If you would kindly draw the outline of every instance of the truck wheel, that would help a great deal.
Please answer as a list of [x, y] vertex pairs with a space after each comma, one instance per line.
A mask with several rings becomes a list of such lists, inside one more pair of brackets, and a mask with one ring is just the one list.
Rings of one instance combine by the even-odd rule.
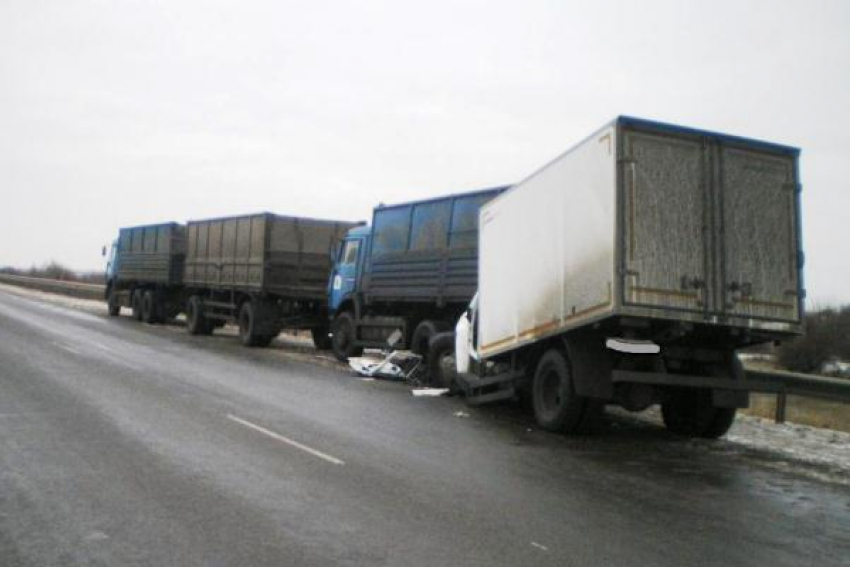
[[186, 328], [188, 333], [192, 335], [209, 335], [212, 331], [212, 326], [203, 313], [203, 307], [200, 297], [192, 295], [188, 300], [186, 310]]
[[423, 356], [427, 355], [432, 338], [442, 332], [447, 331], [451, 328], [447, 323], [440, 321], [424, 320], [418, 324], [413, 333], [410, 344], [410, 350], [417, 354]]
[[311, 333], [314, 344], [317, 350], [328, 350], [332, 348], [332, 341], [329, 335], [329, 329], [326, 327], [320, 327], [318, 328], [312, 328]]
[[142, 297], [143, 293], [142, 290], [134, 290], [131, 296], [131, 300], [132, 318], [140, 322], [142, 318]]
[[238, 322], [239, 332], [239, 339], [243, 346], [254, 347], [268, 346], [274, 337], [258, 333], [257, 316], [256, 307], [251, 300], [244, 302], [239, 312]]
[[452, 393], [457, 391], [455, 359], [455, 332], [443, 332], [432, 335], [427, 352], [427, 364], [428, 376], [430, 384], [435, 387], [448, 388]]
[[142, 321], [148, 324], [154, 324], [158, 322], [157, 311], [157, 300], [155, 292], [152, 290], [146, 290], [142, 296]]
[[541, 428], [550, 431], [576, 432], [580, 429], [588, 403], [587, 399], [575, 393], [571, 372], [568, 362], [560, 350], [553, 348], [544, 353], [538, 362], [532, 385], [532, 403], [536, 421]]
[[119, 316], [121, 307], [117, 302], [114, 292], [111, 288], [108, 294], [107, 301], [108, 314], [111, 316]]
[[334, 320], [332, 326], [332, 348], [336, 357], [343, 362], [347, 361], [349, 357], [357, 356], [362, 353], [362, 347], [355, 346], [355, 326], [354, 319], [350, 312], [341, 312]]
[[737, 408], [719, 408], [713, 406], [711, 390], [702, 388], [676, 388], [669, 391], [665, 400], [662, 404], [662, 415], [666, 428], [671, 432], [678, 435], [689, 437], [707, 438], [711, 439], [720, 437], [728, 431], [735, 419]]

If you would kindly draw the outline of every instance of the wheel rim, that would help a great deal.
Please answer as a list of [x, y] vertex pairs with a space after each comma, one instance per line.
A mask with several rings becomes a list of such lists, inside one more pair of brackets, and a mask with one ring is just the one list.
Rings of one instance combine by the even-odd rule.
[[549, 415], [557, 413], [562, 405], [563, 401], [561, 393], [561, 380], [556, 369], [550, 363], [544, 370], [541, 381], [540, 393], [541, 408], [544, 414]]

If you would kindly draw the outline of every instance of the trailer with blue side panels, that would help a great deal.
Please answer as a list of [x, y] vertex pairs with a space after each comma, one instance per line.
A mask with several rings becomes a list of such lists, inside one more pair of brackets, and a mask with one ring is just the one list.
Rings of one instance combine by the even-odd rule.
[[117, 316], [122, 307], [130, 308], [134, 318], [151, 324], [174, 317], [182, 310], [182, 289], [183, 267], [186, 250], [185, 226], [173, 222], [124, 228], [120, 229], [118, 238], [112, 243], [107, 262], [105, 297], [110, 315]]
[[349, 232], [337, 253], [328, 286], [329, 313], [332, 320], [332, 345], [337, 357], [343, 360], [360, 353], [365, 347], [386, 348], [388, 337], [400, 330], [400, 340], [394, 346], [398, 348], [409, 348], [422, 355], [427, 355], [431, 338], [439, 333], [450, 329], [477, 289], [478, 249], [478, 213], [481, 206], [508, 187], [497, 187], [414, 202], [375, 207], [371, 226], [354, 228]]

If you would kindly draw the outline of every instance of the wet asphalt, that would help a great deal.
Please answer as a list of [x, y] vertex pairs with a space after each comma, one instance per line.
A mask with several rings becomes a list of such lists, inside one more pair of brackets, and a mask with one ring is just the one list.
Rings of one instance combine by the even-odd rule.
[[652, 425], [613, 417], [606, 428], [590, 436], [570, 437], [541, 432], [516, 405], [472, 410], [456, 398], [414, 398], [407, 384], [361, 380], [342, 369], [289, 354], [287, 348], [243, 349], [231, 336], [189, 337], [177, 326], [155, 327], [54, 305], [0, 291], [0, 564], [4, 566], [190, 566], [387, 565], [391, 566], [606, 565], [850, 565], [850, 483], [820, 479], [768, 454], [739, 449], [730, 444], [681, 440]]

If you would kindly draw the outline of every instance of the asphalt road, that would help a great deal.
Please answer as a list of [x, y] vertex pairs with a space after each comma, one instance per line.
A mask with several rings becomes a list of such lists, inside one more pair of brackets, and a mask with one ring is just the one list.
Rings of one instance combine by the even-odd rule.
[[151, 327], [45, 303], [0, 291], [0, 563], [3, 567], [64, 565], [151, 566], [376, 565], [406, 566], [589, 565], [850, 565], [850, 488], [845, 484], [821, 481], [772, 464], [769, 456], [673, 438], [660, 428], [619, 423], [596, 436], [572, 438], [540, 432], [514, 407], [470, 411], [457, 399], [412, 397], [404, 384], [362, 381], [340, 370], [298, 360], [279, 349], [246, 350], [227, 337], [191, 338], [176, 327]]

